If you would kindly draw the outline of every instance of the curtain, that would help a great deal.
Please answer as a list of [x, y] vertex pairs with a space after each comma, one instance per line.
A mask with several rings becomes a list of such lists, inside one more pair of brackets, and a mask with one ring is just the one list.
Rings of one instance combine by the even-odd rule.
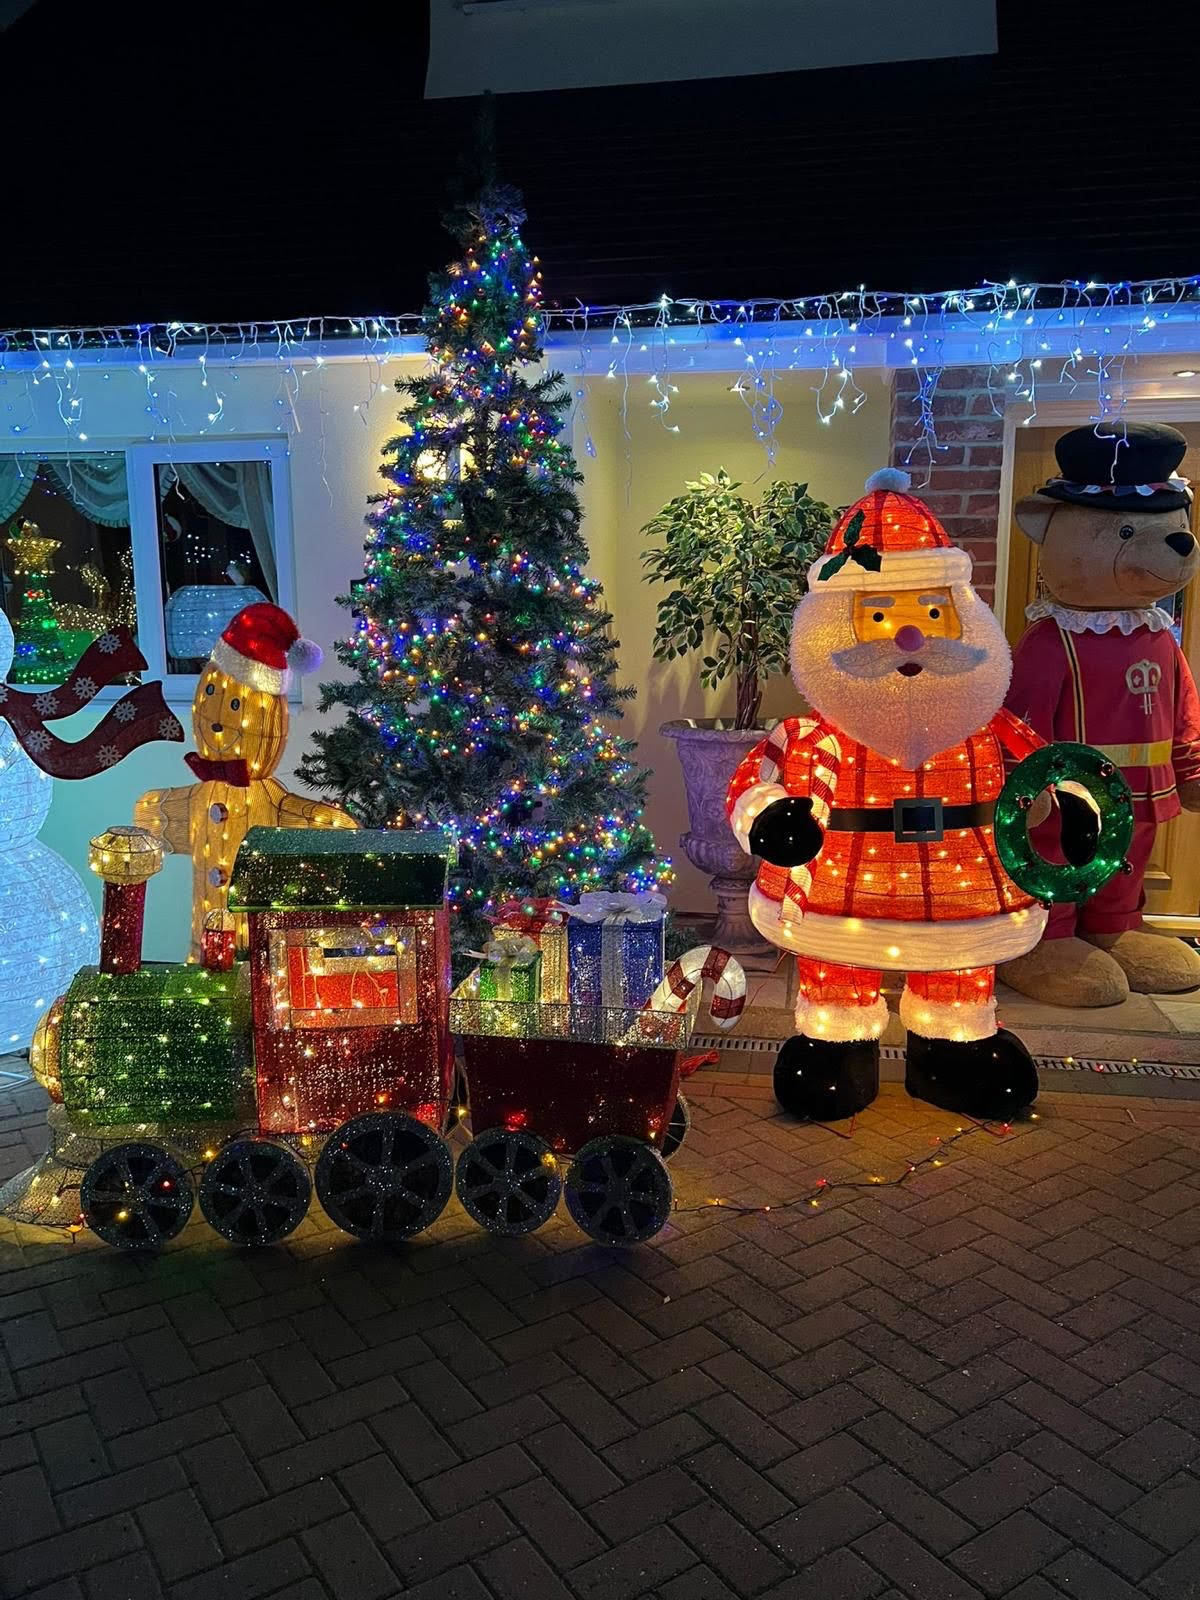
[[128, 527], [130, 521], [128, 488], [124, 455], [97, 457], [73, 457], [69, 459], [49, 460], [43, 464], [50, 475], [81, 512], [98, 524], [110, 527]]
[[208, 512], [230, 525], [248, 530], [270, 595], [274, 600], [278, 594], [274, 541], [274, 528], [270, 463], [265, 461], [243, 461], [226, 463], [174, 463], [171, 467], [182, 485]]
[[0, 521], [5, 521], [18, 511], [31, 489], [39, 466], [36, 460], [15, 456], [0, 456]]

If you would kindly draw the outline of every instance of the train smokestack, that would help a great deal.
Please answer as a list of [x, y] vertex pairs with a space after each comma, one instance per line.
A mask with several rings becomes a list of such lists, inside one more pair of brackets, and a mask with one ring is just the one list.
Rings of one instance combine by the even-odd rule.
[[146, 883], [161, 869], [165, 847], [163, 841], [144, 828], [129, 826], [114, 826], [90, 840], [88, 865], [105, 883], [101, 924], [100, 970], [111, 973], [136, 972], [141, 962]]

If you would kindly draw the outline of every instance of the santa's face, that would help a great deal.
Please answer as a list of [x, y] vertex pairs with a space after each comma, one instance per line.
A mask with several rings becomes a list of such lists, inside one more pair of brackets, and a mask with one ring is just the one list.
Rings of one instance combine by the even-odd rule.
[[847, 735], [911, 771], [984, 726], [1001, 707], [1011, 674], [1011, 654], [998, 620], [967, 583], [902, 590], [881, 586], [858, 592], [814, 590], [797, 607], [792, 632], [792, 675], [798, 689], [818, 712]]
[[275, 771], [283, 754], [288, 732], [287, 702], [285, 696], [269, 694], [241, 683], [210, 662], [200, 677], [193, 703], [192, 727], [198, 753], [211, 760], [245, 759], [252, 778], [265, 778]]

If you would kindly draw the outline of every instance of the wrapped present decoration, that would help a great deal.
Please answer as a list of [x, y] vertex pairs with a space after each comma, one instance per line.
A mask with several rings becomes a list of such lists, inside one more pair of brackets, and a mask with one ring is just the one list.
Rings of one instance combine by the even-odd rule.
[[577, 905], [569, 907], [568, 934], [568, 988], [571, 1005], [639, 1008], [645, 1005], [664, 976], [665, 896], [655, 893], [592, 893], [582, 894]]
[[481, 959], [478, 993], [481, 999], [536, 1004], [540, 997], [542, 954], [534, 940], [524, 936], [511, 936], [504, 939], [491, 939], [482, 952], [469, 952]]
[[568, 999], [568, 956], [566, 919], [570, 908], [553, 899], [539, 898], [524, 900], [512, 898], [500, 904], [493, 918], [493, 938], [501, 940], [524, 936], [533, 939], [541, 952], [541, 1001], [550, 1004], [565, 1004]]

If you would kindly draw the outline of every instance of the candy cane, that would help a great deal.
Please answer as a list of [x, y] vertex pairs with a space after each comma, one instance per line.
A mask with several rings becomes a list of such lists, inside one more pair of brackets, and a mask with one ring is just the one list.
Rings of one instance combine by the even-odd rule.
[[697, 984], [708, 978], [714, 985], [709, 1014], [716, 1026], [723, 1031], [731, 1028], [739, 1018], [745, 1005], [747, 987], [745, 974], [741, 964], [728, 952], [716, 946], [696, 946], [675, 961], [643, 1009], [650, 1011], [677, 1012], [683, 1010]]
[[[811, 748], [812, 756], [809, 778], [809, 795], [812, 801], [812, 817], [823, 829], [827, 826], [840, 770], [841, 752], [836, 735], [830, 730], [821, 733], [820, 724], [800, 743]], [[781, 909], [782, 919], [803, 917], [811, 890], [813, 873], [813, 862], [790, 868], [788, 882]]]

